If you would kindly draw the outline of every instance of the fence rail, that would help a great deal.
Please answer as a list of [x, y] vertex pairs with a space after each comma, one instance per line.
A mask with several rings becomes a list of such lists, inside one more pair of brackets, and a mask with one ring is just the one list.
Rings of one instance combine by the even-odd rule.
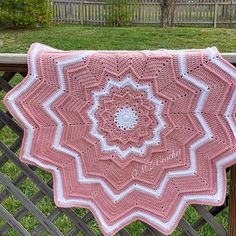
[[[27, 54], [22, 54], [4, 53], [0, 53], [0, 67], [3, 66], [7, 66], [5, 65], [11, 66], [9, 65], [16, 66], [24, 66], [26, 69], [27, 65]], [[236, 65], [236, 53], [221, 53], [221, 57], [222, 55], [224, 59], [225, 59], [232, 64]]]
[[[226, 1], [207, 1], [199, 2], [188, 0], [190, 1], [181, 1], [176, 3], [174, 14], [174, 24], [207, 24], [212, 25], [215, 27], [219, 24], [236, 24], [236, 0]], [[109, 11], [109, 3], [102, 1], [68, 0], [70, 1], [62, 0], [53, 0], [51, 3], [55, 23], [67, 23], [90, 24], [106, 24], [107, 15]], [[135, 4], [126, 4], [127, 9], [130, 13], [130, 18], [127, 23], [134, 24], [160, 24], [160, 4], [158, 1], [144, 0], [138, 2]]]

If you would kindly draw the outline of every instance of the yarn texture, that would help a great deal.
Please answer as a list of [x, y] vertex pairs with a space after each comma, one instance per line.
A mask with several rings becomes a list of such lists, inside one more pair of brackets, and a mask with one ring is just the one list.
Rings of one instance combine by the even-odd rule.
[[220, 55], [216, 48], [180, 50], [134, 51], [61, 51], [35, 42], [31, 47], [28, 54], [28, 75], [4, 97], [4, 103], [14, 117], [24, 129], [24, 135], [20, 155], [22, 161], [42, 168], [52, 173], [54, 181], [54, 197], [56, 205], [60, 207], [79, 207], [88, 208], [94, 215], [104, 235], [113, 235], [128, 224], [136, 220], [140, 220], [147, 223], [164, 234], [170, 234], [176, 227], [188, 205], [197, 204], [222, 205], [226, 195], [226, 168], [236, 163], [236, 69]]

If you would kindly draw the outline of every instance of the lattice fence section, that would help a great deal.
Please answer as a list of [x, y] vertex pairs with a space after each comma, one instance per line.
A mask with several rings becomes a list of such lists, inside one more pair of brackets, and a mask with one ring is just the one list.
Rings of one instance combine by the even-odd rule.
[[[5, 108], [1, 101], [0, 105], [0, 235], [71, 235], [88, 236], [101, 235], [101, 232], [92, 215], [87, 209], [81, 209], [57, 208], [53, 202], [53, 187], [52, 176], [44, 171], [32, 166], [24, 164], [19, 160], [18, 156], [22, 141], [23, 131]], [[229, 197], [228, 195], [223, 206], [217, 207], [210, 207], [198, 205], [193, 205], [189, 207], [185, 215], [181, 220], [177, 229], [173, 235], [227, 235], [228, 209]], [[0, 99], [2, 100], [5, 94], [23, 78], [27, 72], [25, 67], [14, 67], [15, 72], [6, 72], [0, 66], [0, 90]], [[162, 235], [151, 227], [141, 222], [135, 222], [119, 232], [118, 235], [124, 236], [133, 235], [135, 236]]]

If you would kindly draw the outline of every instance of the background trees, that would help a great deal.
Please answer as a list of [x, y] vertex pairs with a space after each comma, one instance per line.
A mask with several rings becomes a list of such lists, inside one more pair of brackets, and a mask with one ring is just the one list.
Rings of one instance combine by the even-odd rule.
[[19, 28], [32, 27], [36, 27], [49, 24], [51, 20], [51, 11], [48, 0], [5, 0], [1, 2], [1, 0], [0, 0], [1, 4], [0, 24], [4, 27], [7, 28]]
[[136, 0], [107, 0], [108, 8], [107, 6], [106, 13], [106, 19], [109, 24], [117, 26], [121, 26], [129, 24], [131, 20], [132, 15], [135, 10], [136, 6]]

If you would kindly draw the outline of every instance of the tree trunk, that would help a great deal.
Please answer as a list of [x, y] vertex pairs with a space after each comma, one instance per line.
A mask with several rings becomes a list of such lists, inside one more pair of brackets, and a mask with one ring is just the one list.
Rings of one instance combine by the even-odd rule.
[[174, 22], [175, 12], [177, 0], [173, 0], [171, 5], [170, 20], [170, 26], [174, 26]]
[[161, 2], [160, 0], [161, 14], [160, 25], [162, 28], [166, 28], [168, 24], [167, 25], [168, 13], [168, 0], [162, 0]]
[[161, 13], [160, 26], [163, 28], [170, 26], [173, 26], [174, 22], [174, 15], [175, 7], [177, 0], [172, 1], [170, 0], [162, 0], [160, 1]]

